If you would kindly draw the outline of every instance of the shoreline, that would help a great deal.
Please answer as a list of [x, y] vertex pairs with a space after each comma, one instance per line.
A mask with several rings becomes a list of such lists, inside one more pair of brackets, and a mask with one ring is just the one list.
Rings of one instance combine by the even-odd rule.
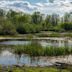
[[13, 66], [6, 66], [8, 67], [2, 66], [4, 67], [0, 66], [0, 72], [72, 72], [72, 68], [71, 70], [72, 66], [71, 64], [71, 66], [67, 65], [66, 66], [64, 65], [57, 67], [59, 66], [55, 66], [47, 67], [49, 66], [43, 67], [39, 67], [41, 66], [36, 67], [32, 67], [20, 66], [15, 65]]
[[6, 37], [0, 37], [0, 40], [56, 40], [65, 41], [63, 40], [67, 41], [65, 40], [71, 40], [72, 42], [72, 38], [68, 37], [35, 37], [31, 38], [25, 37], [14, 37], [10, 36], [12, 37], [8, 36]]

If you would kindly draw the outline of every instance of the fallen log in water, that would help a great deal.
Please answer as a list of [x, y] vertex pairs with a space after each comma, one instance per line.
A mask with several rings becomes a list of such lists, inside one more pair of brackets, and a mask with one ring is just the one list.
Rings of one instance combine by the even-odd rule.
[[60, 62], [56, 62], [54, 65], [59, 69], [65, 69], [69, 66], [72, 66], [71, 64], [64, 63]]

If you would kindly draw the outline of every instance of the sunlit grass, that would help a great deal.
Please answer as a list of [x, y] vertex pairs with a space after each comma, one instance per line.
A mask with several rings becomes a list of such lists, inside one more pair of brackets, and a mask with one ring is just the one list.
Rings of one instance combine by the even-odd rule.
[[11, 67], [13, 68], [9, 67], [8, 68], [4, 68], [6, 69], [2, 68], [1, 67], [0, 72], [4, 71], [5, 72], [71, 72], [71, 70], [67, 69], [58, 69], [55, 67]]

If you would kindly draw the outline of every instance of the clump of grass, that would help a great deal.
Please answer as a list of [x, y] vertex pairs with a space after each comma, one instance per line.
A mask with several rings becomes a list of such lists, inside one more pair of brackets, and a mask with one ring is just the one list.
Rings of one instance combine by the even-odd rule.
[[30, 55], [31, 56], [55, 56], [68, 55], [72, 54], [72, 48], [64, 47], [51, 47], [53, 46], [49, 47], [42, 47], [39, 43], [35, 42], [33, 42], [27, 45], [19, 46], [15, 46], [14, 51], [14, 53], [19, 54], [24, 54], [22, 53]]
[[72, 48], [62, 47], [46, 47], [45, 52], [44, 51], [45, 56], [56, 56], [67, 55], [72, 54]]
[[26, 46], [24, 50], [24, 53], [29, 54], [32, 56], [38, 56], [43, 55], [43, 52], [44, 50], [40, 44], [36, 42], [32, 42], [32, 43]]
[[24, 54], [29, 54], [31, 56], [39, 56], [44, 54], [44, 52], [43, 54], [44, 50], [40, 44], [36, 42], [33, 42], [27, 45], [19, 46], [15, 46], [14, 51], [15, 53], [19, 54], [26, 53]]

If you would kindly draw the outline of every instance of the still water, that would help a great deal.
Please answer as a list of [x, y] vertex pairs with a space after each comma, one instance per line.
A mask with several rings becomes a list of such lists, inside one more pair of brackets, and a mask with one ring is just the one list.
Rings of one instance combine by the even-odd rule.
[[[34, 66], [40, 66], [38, 65], [43, 66], [48, 66], [52, 65], [56, 62], [63, 62], [70, 63], [71, 65], [72, 61], [72, 56], [71, 55], [63, 57], [64, 56], [60, 57], [31, 57], [25, 54], [19, 55], [15, 55], [17, 54], [11, 53], [13, 52], [6, 48], [2, 49], [4, 50], [0, 50], [0, 65], [21, 65]], [[60, 46], [65, 47], [72, 47], [72, 41], [70, 40], [65, 40], [67, 41], [61, 40], [63, 41], [59, 40], [40, 40], [42, 41], [37, 41], [43, 46], [49, 46], [62, 47]], [[1, 40], [0, 45], [23, 45], [31, 43], [33, 41], [28, 41], [14, 40], [8, 41], [10, 40], [6, 41], [2, 41]]]
[[31, 66], [35, 66], [42, 65], [40, 66], [44, 65], [42, 66], [52, 65], [52, 63], [50, 63], [50, 62], [45, 60], [38, 57], [31, 57], [27, 55], [23, 54], [21, 55], [17, 55], [12, 53], [8, 50], [3, 50], [0, 54], [0, 64], [3, 65], [24, 65]]
[[[43, 40], [39, 41], [36, 42], [40, 43], [42, 46], [49, 46], [62, 47], [72, 47], [72, 41], [70, 40], [65, 40], [67, 41], [63, 40]], [[31, 43], [33, 41], [28, 41], [16, 40], [11, 40], [9, 41], [4, 41], [0, 42], [0, 45], [23, 45]]]
[[3, 66], [7, 65], [5, 66], [12, 65], [18, 65], [23, 66], [21, 65], [32, 66], [50, 66], [55, 64], [55, 62], [63, 62], [61, 63], [65, 62], [64, 63], [72, 64], [72, 56], [71, 55], [67, 56], [51, 57], [31, 57], [27, 55], [23, 54], [22, 55], [18, 55], [14, 54], [8, 50], [4, 50], [0, 52], [0, 65], [5, 65]]

